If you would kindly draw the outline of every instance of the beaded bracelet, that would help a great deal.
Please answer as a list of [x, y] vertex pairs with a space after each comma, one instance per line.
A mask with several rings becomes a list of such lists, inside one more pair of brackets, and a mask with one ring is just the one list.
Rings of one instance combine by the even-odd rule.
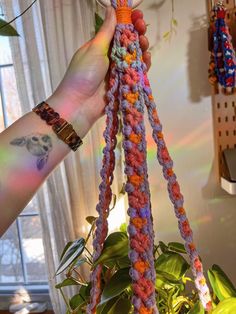
[[60, 117], [59, 113], [56, 112], [46, 103], [44, 101], [31, 110], [40, 116], [42, 120], [45, 120], [48, 125], [52, 126], [53, 131], [56, 133], [57, 137], [63, 141], [65, 143], [74, 151], [76, 151], [83, 143], [81, 139], [77, 134], [73, 128], [74, 127], [65, 120]]

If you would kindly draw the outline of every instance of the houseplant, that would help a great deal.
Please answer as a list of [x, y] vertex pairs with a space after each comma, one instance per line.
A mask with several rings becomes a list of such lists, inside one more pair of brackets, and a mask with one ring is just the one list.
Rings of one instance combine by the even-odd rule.
[[[93, 264], [92, 257], [88, 243], [94, 232], [96, 217], [87, 217], [87, 220], [91, 225], [90, 231], [86, 239], [80, 238], [67, 244], [61, 256], [60, 264], [56, 272], [56, 276], [64, 272], [66, 278], [55, 286], [59, 289], [67, 305], [67, 314], [79, 314], [86, 313], [86, 307], [89, 300], [90, 282], [85, 280], [80, 273], [80, 267], [86, 264], [91, 269], [99, 263], [103, 264], [102, 284], [103, 284], [101, 300], [97, 309], [97, 314], [127, 314], [132, 313], [131, 296], [132, 298], [131, 279], [129, 276], [128, 237], [125, 223], [121, 226], [120, 231], [111, 233], [106, 239], [102, 253], [99, 259]], [[173, 242], [166, 244], [161, 241], [154, 247], [155, 266], [157, 274], [156, 287], [156, 300], [158, 307], [160, 313], [171, 314], [183, 313], [196, 314], [204, 314], [204, 310], [199, 301], [197, 292], [193, 284], [193, 280], [188, 273], [190, 266], [185, 258], [186, 252], [183, 244], [177, 242]], [[212, 297], [214, 305], [214, 309], [212, 313], [216, 314], [225, 313], [236, 313], [236, 289], [228, 277], [219, 266], [214, 265], [208, 271], [208, 277], [212, 290]], [[69, 299], [63, 291], [64, 287], [71, 285], [78, 286], [78, 293]]]

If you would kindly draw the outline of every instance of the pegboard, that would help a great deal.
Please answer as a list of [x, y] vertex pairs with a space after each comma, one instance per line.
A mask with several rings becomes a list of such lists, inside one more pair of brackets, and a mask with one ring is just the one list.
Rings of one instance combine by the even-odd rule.
[[[214, 134], [215, 144], [215, 151], [217, 158], [217, 166], [219, 178], [221, 177], [222, 153], [223, 150], [229, 148], [236, 148], [236, 94], [230, 95], [226, 95], [222, 92], [222, 88], [220, 86], [217, 88], [212, 88], [212, 101], [213, 123]], [[227, 10], [226, 19], [227, 24], [228, 24], [234, 47], [236, 49], [236, 0], [225, 0], [224, 3]], [[211, 12], [213, 7], [217, 0], [208, 0], [209, 18], [210, 22]]]

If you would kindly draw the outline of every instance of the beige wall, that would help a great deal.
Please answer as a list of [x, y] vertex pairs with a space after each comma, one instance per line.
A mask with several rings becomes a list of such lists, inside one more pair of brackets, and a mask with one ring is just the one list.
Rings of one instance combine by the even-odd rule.
[[[154, 96], [156, 100], [160, 117], [164, 127], [164, 133], [175, 164], [175, 170], [185, 198], [185, 205], [194, 233], [196, 242], [205, 265], [205, 269], [214, 263], [220, 264], [236, 285], [236, 270], [234, 266], [236, 262], [236, 198], [225, 194], [217, 185], [216, 172], [213, 165], [214, 157], [214, 147], [212, 115], [210, 91], [207, 79], [208, 61], [206, 17], [206, 0], [175, 0], [175, 16], [178, 21], [177, 34], [173, 36], [170, 42], [163, 41], [163, 34], [168, 31], [171, 15], [171, 0], [144, 0], [142, 6], [148, 26], [148, 36], [153, 47], [152, 52], [152, 67], [149, 74]], [[156, 235], [157, 240], [170, 241], [180, 240], [177, 225], [173, 210], [166, 193], [166, 185], [155, 157], [155, 147], [149, 138], [149, 167]]]

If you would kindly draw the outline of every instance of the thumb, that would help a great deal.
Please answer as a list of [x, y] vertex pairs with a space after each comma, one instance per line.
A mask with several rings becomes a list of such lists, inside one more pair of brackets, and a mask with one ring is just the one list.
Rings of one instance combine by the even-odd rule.
[[99, 31], [96, 35], [94, 39], [94, 43], [105, 49], [105, 52], [107, 52], [114, 35], [116, 24], [116, 16], [114, 8], [111, 6], [110, 6], [106, 8], [105, 20]]

